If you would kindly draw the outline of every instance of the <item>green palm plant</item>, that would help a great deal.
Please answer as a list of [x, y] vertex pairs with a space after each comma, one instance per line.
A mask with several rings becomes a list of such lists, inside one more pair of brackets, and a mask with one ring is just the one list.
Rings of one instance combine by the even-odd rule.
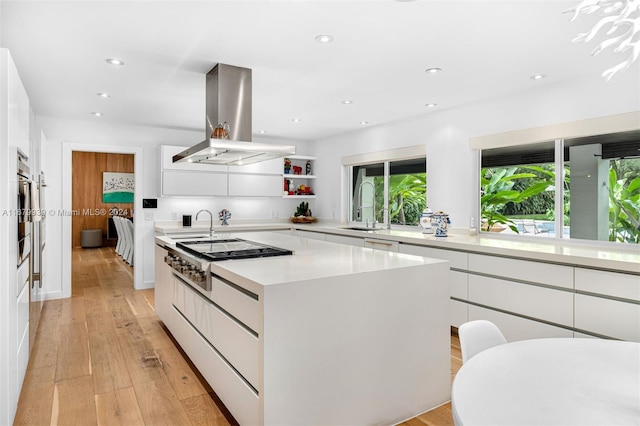
[[391, 223], [418, 225], [420, 215], [426, 206], [426, 174], [411, 174], [409, 175], [391, 175], [389, 182], [389, 200], [390, 204], [389, 209], [390, 219]]
[[609, 241], [636, 243], [640, 243], [640, 177], [636, 177], [627, 184], [627, 178], [618, 179], [617, 173], [614, 168], [610, 168], [609, 173], [609, 222], [610, 226], [609, 235]]
[[[542, 167], [532, 165], [504, 168], [484, 168], [481, 172], [481, 217], [484, 224], [485, 230], [491, 231], [496, 224], [507, 225], [514, 233], [519, 233], [516, 224], [501, 212], [507, 203], [519, 203], [542, 192], [553, 188], [555, 181], [555, 173]], [[541, 179], [521, 191], [512, 189], [516, 180], [535, 178]], [[515, 173], [521, 170], [525, 170], [526, 172]]]

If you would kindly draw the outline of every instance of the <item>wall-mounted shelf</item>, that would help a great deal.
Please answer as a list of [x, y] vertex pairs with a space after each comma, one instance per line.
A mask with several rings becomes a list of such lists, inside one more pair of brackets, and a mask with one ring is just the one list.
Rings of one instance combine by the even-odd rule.
[[[306, 175], [307, 169], [307, 161], [310, 164], [311, 172], [313, 172], [315, 164], [316, 157], [300, 155], [295, 155], [287, 157], [291, 162], [291, 168], [290, 173], [283, 173], [282, 176], [284, 180], [291, 180], [297, 190], [301, 185], [305, 185], [305, 187], [309, 187], [313, 190], [314, 183], [317, 176], [311, 173]], [[283, 195], [283, 198], [315, 198], [316, 194], [294, 194], [292, 195]], [[301, 174], [294, 174], [294, 167], [301, 167]]]

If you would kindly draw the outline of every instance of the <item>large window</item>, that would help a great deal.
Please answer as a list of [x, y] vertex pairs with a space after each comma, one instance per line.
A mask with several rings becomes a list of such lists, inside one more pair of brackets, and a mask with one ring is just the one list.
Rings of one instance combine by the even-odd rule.
[[501, 148], [483, 150], [480, 183], [480, 210], [483, 232], [499, 232], [509, 234], [606, 241], [636, 244], [640, 243], [640, 131], [627, 132]]
[[408, 159], [384, 161], [366, 164], [350, 165], [350, 198], [349, 221], [371, 226], [375, 223], [379, 224], [418, 225], [420, 215], [426, 206], [426, 157]]

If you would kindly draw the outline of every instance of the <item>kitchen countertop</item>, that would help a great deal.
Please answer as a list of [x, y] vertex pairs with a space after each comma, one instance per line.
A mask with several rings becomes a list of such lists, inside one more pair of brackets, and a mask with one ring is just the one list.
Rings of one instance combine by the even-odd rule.
[[[585, 244], [532, 237], [520, 237], [514, 238], [451, 232], [447, 238], [437, 238], [432, 234], [423, 234], [418, 230], [382, 229], [371, 232], [347, 229], [345, 224], [330, 223], [298, 224], [284, 222], [250, 223], [240, 223], [227, 226], [214, 226], [215, 232], [223, 231], [228, 232], [259, 231], [295, 229], [314, 232], [400, 242], [406, 244], [508, 257], [621, 272], [640, 274], [640, 247], [635, 246], [615, 247], [597, 243]], [[195, 232], [208, 233], [209, 225], [200, 223], [190, 228], [183, 228], [179, 222], [157, 222], [156, 227], [156, 234], [174, 234]]]
[[[215, 234], [214, 238], [236, 237], [291, 250], [295, 252], [293, 256], [280, 256], [260, 258], [230, 260], [211, 262], [211, 271], [231, 279], [230, 273], [237, 279], [245, 279], [262, 286], [320, 279], [330, 277], [342, 276], [402, 268], [415, 267], [445, 262], [441, 260], [412, 255], [375, 250], [361, 247], [330, 243], [271, 232], [244, 232], [240, 234], [221, 232]], [[175, 236], [156, 236], [156, 244], [175, 249]], [[179, 241], [185, 241], [182, 235]]]

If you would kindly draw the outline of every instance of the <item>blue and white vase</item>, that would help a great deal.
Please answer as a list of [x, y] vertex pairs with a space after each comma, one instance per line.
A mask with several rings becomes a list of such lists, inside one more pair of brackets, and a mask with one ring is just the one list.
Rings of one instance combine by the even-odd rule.
[[444, 212], [440, 211], [432, 215], [432, 224], [435, 228], [435, 237], [448, 237], [448, 225], [451, 224], [450, 220], [449, 215]]

